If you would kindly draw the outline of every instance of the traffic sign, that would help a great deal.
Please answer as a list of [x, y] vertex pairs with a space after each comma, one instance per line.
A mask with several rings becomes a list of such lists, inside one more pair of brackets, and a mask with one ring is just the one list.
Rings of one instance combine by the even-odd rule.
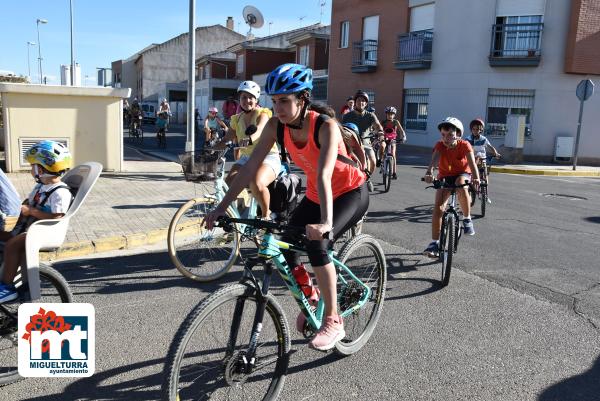
[[589, 79], [585, 79], [587, 80], [582, 80], [578, 85], [576, 89], [576, 93], [577, 97], [580, 101], [585, 101], [589, 99], [593, 94], [594, 90], [594, 86], [593, 82]]

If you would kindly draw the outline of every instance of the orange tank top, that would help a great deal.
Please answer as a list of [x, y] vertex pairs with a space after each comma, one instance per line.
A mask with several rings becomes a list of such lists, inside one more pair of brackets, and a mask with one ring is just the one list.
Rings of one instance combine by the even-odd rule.
[[[308, 141], [303, 147], [299, 147], [293, 142], [289, 128], [285, 125], [284, 132], [284, 144], [294, 163], [303, 170], [307, 178], [306, 197], [315, 203], [319, 204], [317, 184], [317, 172], [320, 153], [320, 149], [314, 141], [314, 133], [316, 121], [319, 114], [314, 111], [309, 111], [309, 124]], [[336, 160], [332, 177], [332, 193], [334, 199], [347, 192], [355, 189], [359, 187], [365, 182], [366, 178], [365, 173], [354, 167], [339, 160]], [[348, 157], [344, 144], [340, 137], [338, 148], [338, 154]]]

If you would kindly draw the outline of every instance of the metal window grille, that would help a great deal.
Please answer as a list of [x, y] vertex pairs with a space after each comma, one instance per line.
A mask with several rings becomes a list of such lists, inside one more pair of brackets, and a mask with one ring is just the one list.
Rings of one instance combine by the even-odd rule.
[[432, 57], [432, 52], [433, 30], [422, 30], [420, 31], [411, 32], [398, 35], [396, 60], [399, 62], [405, 62], [421, 60], [431, 61]]
[[327, 90], [328, 76], [323, 76], [321, 77], [317, 77], [313, 78], [313, 82], [312, 99], [320, 101], [327, 101]]
[[507, 115], [512, 114], [521, 114], [526, 115], [526, 126], [525, 137], [531, 136], [532, 131], [531, 129], [534, 105], [535, 94], [535, 90], [513, 89], [497, 89], [491, 88], [488, 90], [487, 111], [486, 122], [487, 120], [486, 134], [492, 136], [504, 136], [506, 132]]
[[427, 131], [428, 105], [429, 89], [404, 89], [404, 106], [403, 121], [405, 129], [410, 130]]
[[498, 17], [497, 22], [493, 27], [492, 44], [492, 57], [533, 57], [540, 56], [541, 50], [541, 42], [543, 26], [542, 20], [542, 16], [514, 16], [512, 17]]

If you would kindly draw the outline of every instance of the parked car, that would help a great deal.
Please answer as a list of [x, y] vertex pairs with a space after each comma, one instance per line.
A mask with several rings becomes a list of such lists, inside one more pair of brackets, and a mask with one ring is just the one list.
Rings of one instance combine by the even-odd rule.
[[146, 122], [155, 123], [156, 119], [156, 112], [157, 108], [156, 104], [152, 103], [142, 102], [141, 104], [143, 116], [143, 121]]

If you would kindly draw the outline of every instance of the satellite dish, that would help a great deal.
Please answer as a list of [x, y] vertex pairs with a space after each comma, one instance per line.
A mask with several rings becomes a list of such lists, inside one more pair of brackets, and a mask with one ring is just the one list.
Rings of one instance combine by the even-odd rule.
[[244, 7], [242, 14], [245, 22], [250, 26], [249, 34], [252, 28], [261, 28], [264, 24], [264, 19], [262, 14], [256, 7], [248, 5]]

